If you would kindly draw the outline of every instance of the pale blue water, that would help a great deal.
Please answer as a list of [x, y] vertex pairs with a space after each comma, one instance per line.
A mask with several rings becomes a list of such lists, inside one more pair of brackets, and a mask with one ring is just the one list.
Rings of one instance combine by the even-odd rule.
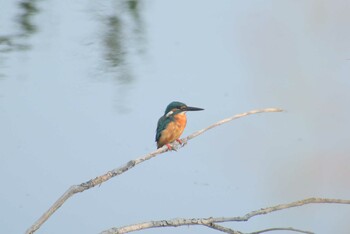
[[[176, 100], [206, 109], [202, 112], [188, 113], [188, 124], [184, 136], [234, 114], [257, 108], [276, 107], [286, 109], [286, 113], [273, 113], [250, 116], [212, 130], [193, 140], [182, 150], [161, 155], [98, 187], [76, 195], [66, 202], [36, 233], [98, 233], [109, 228], [145, 221], [183, 217], [238, 216], [260, 208], [315, 196], [346, 199], [350, 197], [349, 178], [350, 174], [349, 117], [350, 30], [350, 4], [345, 1], [161, 1], [109, 1], [97, 2], [75, 1], [2, 1], [0, 9], [0, 174], [2, 180], [0, 195], [0, 224], [2, 233], [23, 233], [71, 185], [81, 183], [155, 149], [154, 136], [157, 121], [170, 101]], [[246, 223], [228, 225], [237, 230], [247, 232], [273, 227], [293, 227], [321, 233], [348, 233], [350, 227], [345, 218], [350, 216], [350, 207], [335, 205], [313, 205], [256, 218]], [[218, 233], [202, 226], [148, 230], [141, 233]]]

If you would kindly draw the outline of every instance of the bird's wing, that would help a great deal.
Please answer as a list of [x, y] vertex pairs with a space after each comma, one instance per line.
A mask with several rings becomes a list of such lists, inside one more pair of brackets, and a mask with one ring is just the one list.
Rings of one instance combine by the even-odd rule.
[[161, 117], [158, 121], [156, 132], [156, 134], [155, 141], [158, 142], [158, 141], [161, 136], [161, 132], [165, 129], [168, 124], [170, 120], [170, 118], [167, 118], [165, 115]]

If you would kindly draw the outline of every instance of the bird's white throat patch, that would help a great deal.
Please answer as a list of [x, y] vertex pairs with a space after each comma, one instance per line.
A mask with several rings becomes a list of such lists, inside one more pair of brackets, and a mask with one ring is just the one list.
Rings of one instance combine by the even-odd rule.
[[[170, 117], [174, 112], [175, 111], [169, 111], [166, 115], [166, 117]], [[181, 115], [185, 115], [186, 113], [186, 111], [184, 111], [177, 114]]]

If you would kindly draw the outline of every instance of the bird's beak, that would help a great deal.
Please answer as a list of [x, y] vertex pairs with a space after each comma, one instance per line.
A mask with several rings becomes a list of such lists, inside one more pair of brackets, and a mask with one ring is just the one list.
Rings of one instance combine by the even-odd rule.
[[205, 109], [195, 107], [191, 107], [187, 106], [186, 109], [186, 111], [201, 111]]

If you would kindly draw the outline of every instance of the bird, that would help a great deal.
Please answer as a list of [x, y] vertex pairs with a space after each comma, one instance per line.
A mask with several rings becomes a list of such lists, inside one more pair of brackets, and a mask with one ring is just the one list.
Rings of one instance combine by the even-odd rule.
[[157, 142], [157, 147], [158, 149], [167, 144], [168, 149], [172, 151], [172, 147], [168, 144], [177, 140], [181, 145], [182, 143], [179, 138], [183, 132], [186, 126], [187, 121], [186, 114], [187, 111], [201, 111], [205, 109], [195, 107], [191, 107], [181, 102], [173, 101], [166, 108], [164, 114], [158, 121], [157, 125], [155, 141]]

